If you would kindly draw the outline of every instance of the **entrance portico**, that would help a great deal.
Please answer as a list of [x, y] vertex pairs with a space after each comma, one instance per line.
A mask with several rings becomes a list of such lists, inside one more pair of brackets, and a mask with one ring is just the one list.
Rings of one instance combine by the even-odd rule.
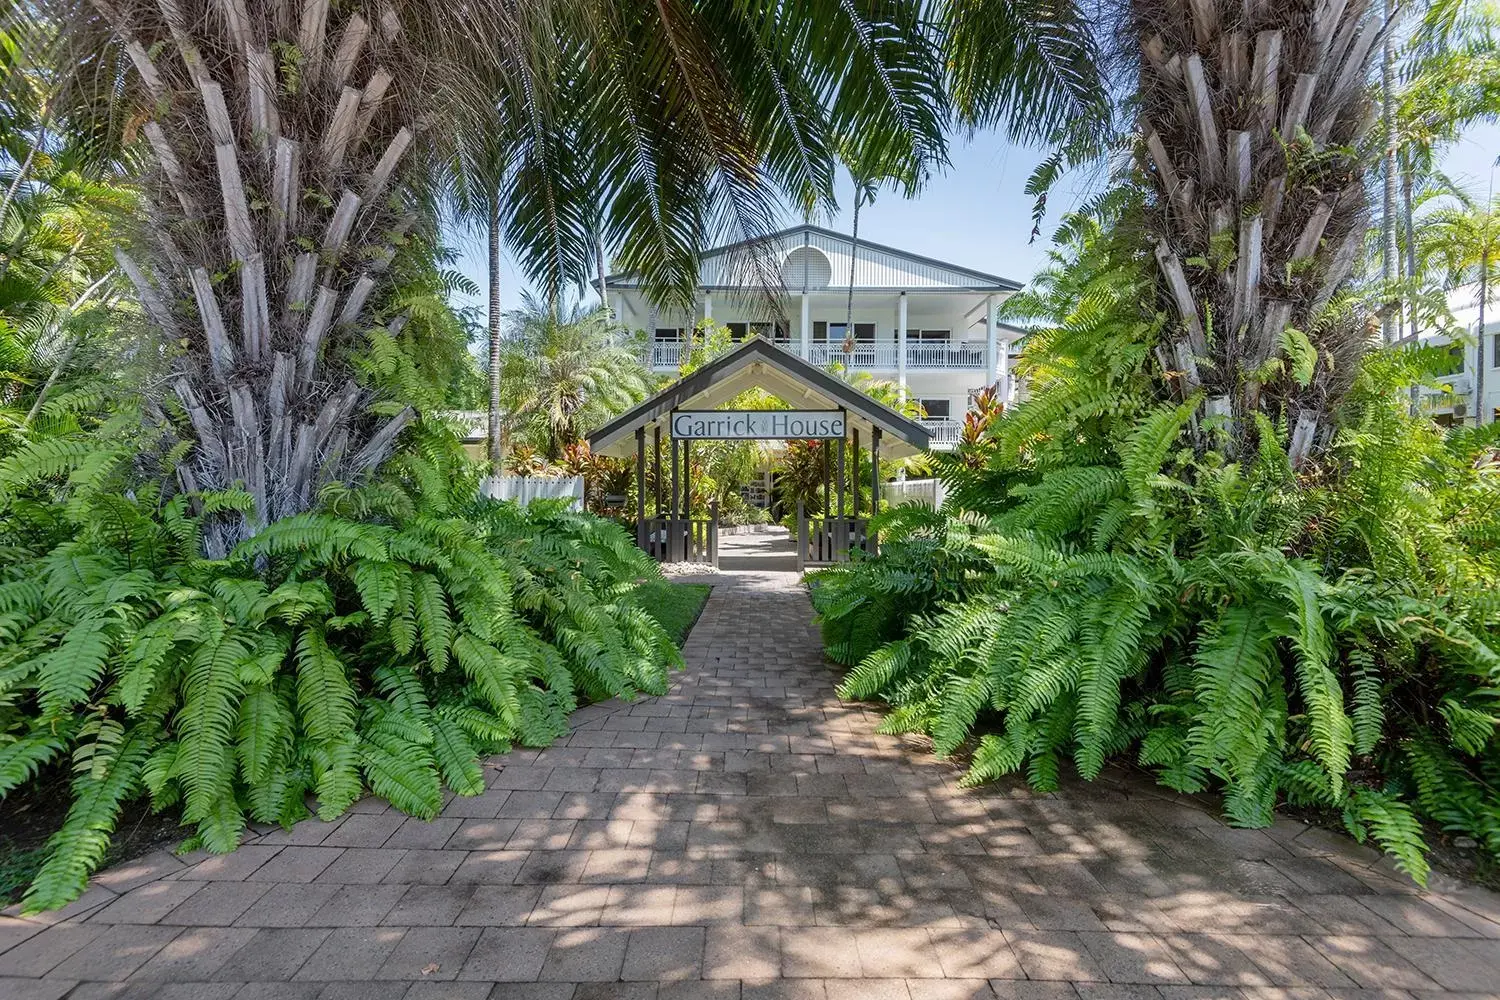
[[[869, 447], [871, 498], [880, 497], [880, 459], [909, 457], [927, 450], [931, 439], [926, 427], [872, 398], [841, 379], [760, 337], [753, 337], [588, 435], [592, 453], [636, 460], [636, 539], [641, 548], [661, 561], [717, 563], [718, 523], [712, 506], [707, 518], [694, 518], [690, 509], [690, 459], [694, 443], [712, 440], [820, 440], [828, 442], [823, 463], [823, 509], [819, 517], [799, 508], [797, 541], [798, 567], [844, 561], [852, 549], [873, 550], [877, 541], [869, 533], [869, 510], [861, 511], [860, 489], [853, 479], [858, 462], [848, 461], [848, 448]], [[718, 409], [750, 389], [761, 389], [793, 409], [729, 411]], [[654, 492], [647, 489], [647, 467], [653, 468]], [[667, 445], [667, 466], [663, 464], [663, 438]]]

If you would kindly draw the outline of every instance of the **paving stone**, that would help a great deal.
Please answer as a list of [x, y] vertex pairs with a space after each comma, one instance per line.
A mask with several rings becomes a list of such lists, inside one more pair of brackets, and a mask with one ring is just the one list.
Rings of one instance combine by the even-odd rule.
[[[202, 882], [157, 881], [130, 890], [100, 910], [92, 919], [95, 923], [118, 924], [149, 924], [157, 922], [206, 885]], [[17, 921], [13, 922], [29, 927], [34, 934], [37, 926]], [[0, 939], [4, 938], [6, 930], [0, 929]]]
[[[529, 856], [526, 852], [496, 850], [469, 852], [444, 881], [468, 884], [507, 884], [513, 882]], [[458, 852], [444, 851], [444, 855], [452, 855]]]
[[655, 981], [684, 979], [695, 980], [701, 977], [704, 953], [705, 931], [703, 927], [652, 927], [630, 931], [621, 978], [627, 980], [644, 980]]
[[308, 924], [322, 908], [342, 887], [335, 885], [310, 885], [297, 883], [274, 885], [233, 922], [235, 926], [261, 927], [299, 927]]
[[938, 928], [930, 930], [930, 937], [945, 976], [951, 979], [976, 979], [982, 981], [994, 978], [1007, 979], [1025, 978], [1021, 966], [1002, 931], [985, 928]]
[[545, 981], [582, 982], [614, 981], [620, 978], [629, 934], [625, 928], [570, 928], [557, 931], [538, 978]]
[[[361, 926], [374, 926], [379, 924], [408, 891], [408, 887], [403, 885], [345, 885], [337, 887], [337, 891], [310, 917], [301, 925], [310, 927]], [[409, 887], [414, 889], [427, 887]], [[414, 920], [407, 923], [419, 923]]]
[[228, 881], [240, 881], [250, 876], [263, 865], [275, 857], [282, 848], [276, 846], [246, 845], [228, 854], [208, 856], [177, 875], [180, 879], [192, 881], [203, 880]]
[[257, 933], [253, 928], [187, 928], [163, 947], [134, 974], [134, 978], [151, 981], [177, 982], [195, 980], [210, 981], [224, 964]]
[[522, 916], [522, 922], [532, 926], [550, 926], [554, 927], [599, 925], [611, 889], [607, 886], [567, 885], [563, 886], [531, 887], [515, 887], [529, 892], [534, 903], [528, 914]]
[[704, 977], [708, 979], [770, 979], [780, 975], [782, 962], [779, 927], [738, 927], [725, 925], [707, 927], [705, 936]]
[[469, 852], [461, 851], [408, 849], [398, 863], [386, 876], [386, 882], [394, 884], [442, 884], [448, 882], [467, 859]]
[[[556, 932], [545, 928], [489, 927], [483, 929], [473, 946], [459, 975], [459, 979], [495, 982], [531, 982], [537, 979], [542, 970]], [[505, 991], [496, 990], [496, 996], [500, 995]]]
[[14, 978], [0, 975], [0, 995], [10, 1000], [60, 1000], [76, 986], [75, 981], [60, 979], [43, 980], [39, 979]]
[[433, 980], [453, 979], [458, 976], [481, 932], [479, 928], [435, 927], [414, 927], [408, 930], [380, 968], [379, 976], [386, 979]]
[[390, 906], [379, 922], [392, 926], [451, 926], [471, 903], [476, 887], [465, 884], [439, 886], [417, 885], [402, 887], [405, 891]]
[[294, 976], [296, 980], [353, 981], [371, 980], [406, 932], [406, 928], [340, 928], [332, 930], [317, 950]]
[[533, 886], [503, 886], [477, 885], [472, 887], [472, 894], [454, 922], [461, 925], [498, 926], [519, 926], [525, 923], [528, 916], [535, 907], [542, 890]]
[[110, 928], [52, 969], [48, 975], [65, 979], [119, 981], [127, 978], [181, 932], [179, 928], [143, 925], [121, 925]]
[[331, 932], [327, 929], [309, 928], [270, 928], [258, 930], [216, 973], [216, 979], [228, 981], [289, 981], [318, 949]]
[[331, 864], [317, 875], [316, 881], [335, 884], [350, 884], [371, 885], [379, 883], [401, 860], [405, 852], [399, 849], [351, 848], [347, 849]]
[[413, 817], [407, 818], [381, 846], [394, 848], [442, 849], [464, 821], [460, 817], [445, 815], [429, 820], [424, 820]]
[[248, 878], [258, 882], [279, 882], [284, 883], [311, 882], [338, 858], [343, 849], [314, 846], [290, 846], [279, 849], [276, 856], [257, 868]]
[[253, 905], [270, 891], [271, 886], [261, 883], [237, 882], [216, 882], [205, 885], [160, 919], [163, 924], [192, 927], [209, 926], [227, 926], [233, 924]]
[[320, 842], [322, 847], [380, 848], [404, 823], [406, 818], [399, 813], [390, 812], [379, 814], [352, 814], [346, 817], [345, 821]]

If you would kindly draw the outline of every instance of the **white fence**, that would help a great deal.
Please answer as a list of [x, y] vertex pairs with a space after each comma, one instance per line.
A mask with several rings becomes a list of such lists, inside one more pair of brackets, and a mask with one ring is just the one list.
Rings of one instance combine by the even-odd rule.
[[491, 499], [515, 501], [524, 506], [536, 499], [573, 498], [572, 509], [580, 512], [583, 508], [584, 485], [582, 477], [552, 477], [501, 476], [485, 478], [481, 483], [480, 496]]
[[939, 509], [946, 496], [946, 488], [938, 479], [917, 479], [910, 480], [883, 483], [882, 495], [888, 505], [897, 506], [904, 503], [915, 502], [935, 509]]

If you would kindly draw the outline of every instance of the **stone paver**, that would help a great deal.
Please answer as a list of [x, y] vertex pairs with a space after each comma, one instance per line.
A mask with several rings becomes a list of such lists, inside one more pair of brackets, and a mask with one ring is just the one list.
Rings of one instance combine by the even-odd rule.
[[836, 698], [837, 669], [824, 662], [806, 594], [793, 574], [746, 571], [713, 576], [715, 591], [685, 650], [688, 666], [665, 697], [585, 707], [556, 746], [489, 760], [483, 795], [451, 801], [434, 822], [411, 820], [370, 799], [336, 822], [259, 831], [229, 857], [151, 855], [101, 874], [87, 896], [61, 913], [34, 919], [0, 916], [0, 999], [113, 997], [267, 1000], [1165, 1000], [1427, 1000], [1500, 996], [1500, 897], [1438, 877], [1421, 893], [1375, 854], [1339, 836], [1284, 819], [1265, 831], [1230, 830], [1215, 817], [1212, 803], [1174, 795], [1121, 771], [1044, 796], [1015, 783], [963, 790], [953, 767], [877, 731], [879, 709]]

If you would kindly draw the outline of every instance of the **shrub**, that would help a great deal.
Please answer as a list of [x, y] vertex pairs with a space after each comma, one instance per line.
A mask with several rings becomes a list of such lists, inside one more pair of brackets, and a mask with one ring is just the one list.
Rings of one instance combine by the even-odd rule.
[[0, 791], [15, 789], [52, 761], [71, 759], [73, 805], [24, 901], [28, 911], [59, 906], [80, 892], [105, 850], [122, 804], [145, 791], [155, 809], [174, 808], [197, 830], [189, 842], [220, 852], [235, 848], [248, 820], [288, 825], [309, 814], [309, 796], [323, 819], [338, 815], [368, 788], [410, 814], [429, 818], [441, 808], [443, 785], [464, 796], [484, 790], [477, 755], [555, 739], [580, 700], [662, 692], [678, 653], [658, 623], [627, 597], [637, 581], [659, 572], [618, 527], [554, 504], [516, 505], [476, 499], [477, 476], [460, 464], [452, 436], [435, 431], [392, 462], [384, 480], [360, 489], [328, 488], [316, 511], [269, 524], [220, 561], [203, 558], [203, 525], [228, 511], [250, 512], [251, 497], [239, 492], [166, 494], [126, 472], [140, 457], [77, 437], [46, 438], [11, 455], [0, 469], [0, 486], [9, 492], [0, 527]]
[[943, 516], [899, 510], [882, 514], [882, 555], [816, 574], [814, 596], [831, 656], [854, 667], [839, 689], [847, 698], [883, 698], [895, 707], [884, 729], [928, 733], [940, 754], [972, 750], [966, 781], [977, 782], [1022, 770], [1036, 788], [1054, 788], [1067, 760], [1090, 779], [1113, 757], [1128, 753], [1174, 790], [1220, 789], [1230, 823], [1268, 825], [1278, 802], [1337, 809], [1356, 838], [1373, 838], [1419, 883], [1428, 873], [1420, 818], [1475, 839], [1500, 858], [1500, 758], [1493, 707], [1499, 691], [1500, 493], [1493, 428], [1449, 433], [1408, 413], [1404, 386], [1422, 378], [1422, 353], [1375, 355], [1361, 370], [1327, 460], [1295, 471], [1288, 457], [1288, 428], [1260, 419], [1255, 453], [1232, 456], [1213, 421], [1198, 418], [1198, 397], [1176, 402], [1143, 370], [1158, 340], [1158, 324], [1139, 318], [1139, 263], [1095, 242], [1077, 258], [1055, 327], [1031, 335], [1027, 351], [1034, 396], [993, 422], [979, 445], [944, 465], [951, 507]]

